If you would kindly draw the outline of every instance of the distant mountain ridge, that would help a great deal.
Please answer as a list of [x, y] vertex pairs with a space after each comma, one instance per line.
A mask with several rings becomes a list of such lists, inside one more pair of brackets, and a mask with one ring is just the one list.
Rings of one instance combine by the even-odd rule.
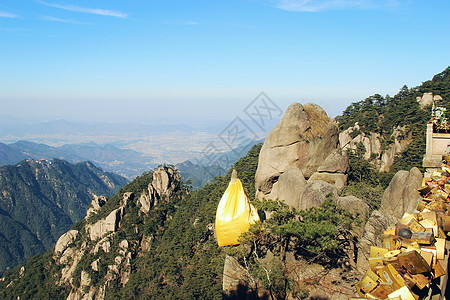
[[58, 147], [54, 147], [40, 143], [25, 141], [20, 141], [9, 144], [0, 143], [0, 165], [10, 165], [15, 164], [24, 159], [49, 159], [56, 158], [65, 160], [69, 162], [74, 163], [85, 161], [91, 161], [106, 171], [114, 172], [131, 179], [158, 165], [150, 163], [151, 157], [145, 156], [141, 153], [127, 149], [121, 149], [115, 146], [109, 144], [101, 145], [94, 143], [72, 144], [68, 144]]
[[[130, 180], [156, 167], [157, 165], [149, 162], [152, 158], [135, 151], [127, 149], [122, 149], [110, 144], [101, 145], [94, 143], [70, 144], [63, 145], [59, 147], [53, 147], [45, 144], [26, 141], [20, 141], [9, 144], [0, 143], [0, 166], [5, 165], [13, 165], [24, 159], [49, 159], [56, 158], [65, 160], [69, 162], [74, 163], [85, 161], [91, 161], [104, 170], [116, 173], [129, 179]], [[188, 160], [174, 165], [180, 170], [183, 181], [190, 180], [193, 188], [196, 189], [200, 188], [215, 177], [224, 175], [232, 164], [249, 151], [253, 145], [263, 141], [264, 140], [256, 140], [239, 146], [235, 149], [218, 154], [223, 159], [218, 159], [208, 164], [201, 158]]]
[[44, 159], [38, 160], [24, 160], [17, 164], [0, 167], [0, 272], [52, 247], [61, 234], [68, 230], [74, 223], [85, 216], [87, 207], [94, 195], [114, 195], [127, 181], [124, 177], [103, 171], [90, 162], [84, 162], [73, 164], [66, 161], [57, 159], [49, 160]]

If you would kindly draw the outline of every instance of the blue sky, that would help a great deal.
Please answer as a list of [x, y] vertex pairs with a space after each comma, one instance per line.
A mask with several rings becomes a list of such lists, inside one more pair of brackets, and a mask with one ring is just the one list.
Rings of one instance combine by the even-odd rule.
[[361, 100], [375, 93], [395, 95], [404, 84], [411, 87], [419, 85], [450, 65], [450, 1], [340, 0], [227, 0], [189, 1], [158, 0], [1, 0], [0, 5], [0, 115], [22, 116], [28, 118], [82, 120], [157, 120], [234, 119], [262, 90], [284, 110], [293, 100], [302, 103], [313, 102], [323, 106], [330, 116], [338, 115], [349, 103]]

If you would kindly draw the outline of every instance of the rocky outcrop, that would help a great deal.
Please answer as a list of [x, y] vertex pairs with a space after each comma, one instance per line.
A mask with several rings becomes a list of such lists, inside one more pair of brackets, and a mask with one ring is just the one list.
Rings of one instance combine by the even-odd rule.
[[284, 200], [287, 205], [298, 208], [303, 192], [306, 188], [307, 182], [304, 177], [302, 171], [296, 167], [292, 167], [282, 174], [280, 176], [277, 182], [273, 185], [273, 189], [269, 197], [273, 200], [279, 199], [280, 200]]
[[361, 238], [363, 236], [366, 223], [368, 221], [370, 209], [368, 205], [362, 200], [356, 197], [352, 196], [347, 196], [345, 197], [339, 197], [336, 202], [339, 206], [348, 211], [352, 214], [354, 219], [359, 221], [354, 224], [352, 229], [353, 233], [357, 238]]
[[[58, 285], [71, 288], [67, 299], [93, 299], [100, 300], [105, 299], [106, 293], [112, 283], [125, 286], [130, 279], [133, 259], [149, 251], [154, 238], [152, 234], [148, 235], [140, 233], [138, 225], [130, 224], [129, 219], [125, 219], [126, 214], [137, 213], [131, 218], [144, 217], [135, 207], [146, 213], [156, 205], [171, 200], [181, 187], [181, 178], [177, 171], [168, 167], [160, 167], [152, 175], [152, 180], [146, 189], [137, 197], [136, 192], [125, 192], [116, 207], [103, 218], [99, 217], [108, 200], [102, 196], [93, 198], [83, 225], [79, 224], [76, 230], [71, 230], [60, 237], [55, 247], [53, 259], [60, 270]], [[123, 235], [116, 234], [125, 227], [132, 231], [131, 236], [137, 236], [134, 240], [129, 240], [129, 232]], [[160, 217], [169, 220], [169, 216], [158, 215]], [[122, 240], [117, 240], [120, 236]]]
[[69, 230], [69, 231], [62, 235], [58, 240], [55, 246], [54, 253], [57, 254], [59, 253], [60, 254], [64, 252], [65, 249], [66, 251], [67, 246], [75, 240], [78, 234], [78, 231], [76, 230]]
[[308, 178], [313, 174], [331, 152], [336, 149], [338, 140], [338, 130], [334, 121], [328, 117], [323, 109], [314, 104], [306, 104], [303, 106], [298, 103], [293, 103], [289, 107], [279, 124], [270, 132], [260, 151], [258, 167], [255, 178], [256, 184], [256, 190], [266, 195], [270, 193], [273, 185], [284, 172], [295, 166], [300, 169], [305, 177]]
[[141, 207], [140, 210], [145, 213], [149, 213], [150, 209], [157, 205], [159, 201], [167, 201], [172, 195], [175, 189], [179, 187], [181, 175], [173, 169], [161, 167], [153, 172], [153, 178], [152, 183], [148, 186], [147, 190], [142, 192], [140, 197], [138, 201]]
[[315, 180], [320, 180], [334, 185], [339, 191], [346, 185], [347, 181], [347, 174], [349, 167], [349, 160], [347, 156], [346, 152], [341, 149], [336, 149], [338, 150], [333, 151], [318, 168], [316, 172], [310, 177], [309, 182]]
[[302, 210], [306, 210], [312, 207], [319, 207], [329, 196], [332, 200], [336, 200], [338, 197], [338, 191], [336, 187], [332, 184], [319, 180], [314, 180], [309, 182], [308, 182], [307, 186], [302, 194], [300, 203], [299, 203], [297, 208]]
[[110, 232], [114, 232], [118, 229], [118, 225], [124, 213], [124, 207], [119, 208], [114, 210], [104, 219], [102, 219], [93, 224], [88, 226], [88, 230], [91, 242], [103, 237]]
[[381, 244], [380, 234], [387, 228], [396, 224], [397, 220], [394, 216], [388, 216], [376, 210], [372, 212], [372, 213], [365, 225], [363, 237], [359, 241], [357, 245], [358, 252], [357, 263], [357, 268], [362, 274], [366, 271], [369, 266], [368, 260], [370, 251], [370, 246], [377, 246]]
[[431, 105], [434, 102], [432, 101], [437, 101], [442, 100], [442, 97], [439, 95], [434, 95], [434, 97], [432, 92], [427, 92], [429, 93], [424, 93], [422, 97], [419, 96], [416, 98], [418, 103], [419, 103], [421, 108], [423, 109], [427, 106]]
[[420, 193], [416, 190], [422, 185], [423, 176], [419, 169], [414, 167], [409, 171], [398, 171], [391, 181], [388, 188], [385, 191], [382, 198], [381, 209], [382, 213], [392, 216], [398, 219], [402, 218], [402, 217], [405, 212], [409, 213], [413, 213], [417, 206], [417, 202], [420, 197]]
[[[303, 195], [307, 197], [312, 195], [308, 193], [304, 194], [308, 186], [305, 178], [310, 178], [322, 164], [325, 169], [335, 170], [345, 168], [342, 161], [333, 161], [332, 157], [324, 164], [328, 156], [338, 148], [338, 130], [334, 121], [328, 117], [323, 109], [314, 104], [305, 104], [293, 103], [289, 107], [279, 124], [270, 132], [260, 152], [258, 166], [255, 177], [255, 185], [258, 198], [280, 199], [296, 208], [310, 206], [301, 204]], [[333, 178], [334, 182], [340, 180]]]
[[409, 171], [400, 171], [396, 173], [388, 187], [383, 194], [380, 211], [373, 211], [364, 228], [364, 232], [363, 236], [358, 243], [358, 253], [357, 268], [362, 272], [369, 267], [368, 261], [370, 246], [376, 246], [381, 244], [380, 234], [387, 228], [395, 225], [405, 212], [412, 213], [415, 211], [420, 194], [417, 190], [422, 184], [422, 174], [419, 169], [414, 167]]
[[348, 172], [349, 166], [349, 161], [346, 152], [341, 149], [333, 151], [325, 160], [324, 160], [322, 164], [318, 167], [317, 172], [340, 173], [345, 174]]
[[230, 296], [238, 290], [240, 286], [249, 286], [250, 282], [249, 283], [250, 279], [247, 272], [238, 262], [234, 257], [227, 255], [225, 259], [223, 275], [223, 290], [224, 294]]
[[93, 215], [96, 214], [107, 201], [107, 198], [104, 196], [97, 196], [95, 194], [88, 208], [86, 218], [88, 218]]
[[367, 134], [361, 131], [359, 124], [355, 122], [355, 125], [343, 131], [339, 135], [339, 142], [344, 151], [349, 149], [356, 151], [358, 147], [358, 144], [362, 143], [365, 151], [363, 157], [367, 160], [371, 160], [375, 167], [381, 172], [389, 171], [389, 168], [392, 166], [395, 156], [403, 151], [412, 140], [410, 135], [406, 126], [394, 128], [391, 137], [392, 141], [388, 147], [383, 149], [382, 144], [382, 138], [380, 134], [371, 132]]

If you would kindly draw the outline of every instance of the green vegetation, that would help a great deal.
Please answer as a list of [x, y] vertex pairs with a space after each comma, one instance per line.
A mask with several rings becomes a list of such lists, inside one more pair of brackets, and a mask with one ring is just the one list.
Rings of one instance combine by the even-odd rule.
[[[141, 213], [137, 200], [152, 181], [153, 172], [146, 172], [125, 186], [103, 206], [96, 215], [75, 224], [73, 228], [81, 231], [73, 244], [78, 247], [85, 243], [91, 249], [96, 242], [87, 239], [86, 227], [105, 217], [120, 206], [125, 193], [132, 193], [124, 208], [125, 214], [120, 222], [119, 230], [110, 237], [111, 251], [85, 252], [74, 272], [73, 285], [79, 288], [82, 271], [87, 272], [91, 279], [91, 286], [97, 287], [104, 286], [109, 266], [113, 265], [121, 250], [119, 244], [125, 239], [129, 245], [131, 272], [128, 282], [124, 285], [118, 280], [109, 281], [106, 291], [106, 299], [226, 299], [222, 293], [223, 265], [226, 254], [235, 256], [248, 273], [251, 279], [246, 291], [249, 297], [256, 298], [259, 286], [268, 292], [267, 299], [285, 299], [289, 294], [301, 300], [309, 296], [304, 285], [295, 279], [297, 274], [287, 264], [288, 255], [321, 265], [328, 269], [336, 267], [349, 268], [354, 262], [354, 257], [349, 257], [356, 242], [352, 229], [358, 225], [353, 216], [329, 199], [325, 200], [320, 207], [300, 211], [289, 207], [281, 201], [253, 200], [255, 207], [271, 214], [271, 218], [251, 226], [250, 232], [241, 237], [241, 246], [218, 247], [214, 237], [213, 227], [217, 205], [230, 181], [232, 169], [224, 176], [218, 176], [202, 188], [192, 191], [188, 182], [179, 184], [172, 197], [166, 201], [161, 201], [147, 214]], [[347, 153], [350, 159], [349, 184], [340, 195], [354, 195], [368, 203], [373, 210], [379, 207], [381, 196], [396, 169], [420, 166], [424, 147], [422, 128], [429, 116], [429, 111], [419, 109], [415, 97], [431, 90], [448, 100], [450, 67], [420, 87], [412, 89], [404, 88], [394, 97], [375, 95], [363, 101], [353, 104], [338, 118], [342, 130], [359, 122], [361, 133], [377, 132], [382, 135], [385, 148], [393, 141], [391, 137], [393, 128], [406, 125], [408, 138], [413, 140], [407, 149], [397, 157], [390, 173], [378, 173], [374, 165], [363, 158], [365, 150], [361, 142], [356, 151]], [[66, 299], [71, 289], [68, 285], [59, 285], [62, 266], [55, 263], [49, 252], [32, 258], [22, 272], [20, 267], [5, 273], [4, 279], [0, 280], [0, 299], [14, 299], [18, 296], [25, 299], [47, 298]], [[252, 147], [248, 153], [233, 165], [251, 200], [255, 194], [255, 176], [261, 144]], [[98, 271], [92, 270], [92, 261], [99, 259]], [[163, 168], [173, 168], [168, 164]]]
[[417, 97], [422, 97], [424, 93], [431, 92], [435, 95], [439, 95], [444, 99], [437, 104], [450, 110], [450, 66], [441, 73], [434, 76], [432, 80], [424, 82], [421, 86], [409, 89], [405, 85], [394, 98], [389, 96], [383, 97], [378, 93], [363, 100], [352, 104], [346, 108], [341, 116], [336, 117], [341, 130], [345, 130], [358, 122], [360, 129], [351, 133], [352, 139], [362, 132], [369, 135], [371, 131], [381, 135], [382, 150], [386, 150], [394, 141], [392, 135], [394, 128], [405, 126], [405, 136], [398, 136], [399, 141], [406, 138], [411, 141], [404, 151], [396, 156], [393, 164], [388, 172], [379, 173], [373, 164], [373, 157], [368, 161], [363, 158], [365, 148], [361, 142], [354, 153], [348, 153], [350, 161], [348, 184], [342, 191], [341, 196], [352, 195], [364, 200], [373, 209], [377, 209], [380, 205], [383, 192], [396, 172], [400, 170], [410, 170], [413, 166], [423, 171], [422, 160], [425, 153], [425, 139], [426, 125], [431, 116], [431, 107], [421, 109], [417, 101]]
[[[159, 204], [146, 215], [140, 213], [135, 201], [128, 202], [126, 209], [127, 213], [121, 221], [121, 228], [111, 240], [111, 252], [107, 253], [100, 251], [96, 254], [87, 253], [83, 256], [74, 272], [74, 285], [79, 287], [81, 271], [85, 271], [91, 276], [91, 286], [102, 286], [108, 265], [113, 264], [119, 249], [119, 242], [125, 239], [132, 245], [145, 238], [149, 240], [149, 249], [145, 252], [134, 253], [131, 262], [132, 271], [128, 282], [123, 288], [120, 282], [110, 282], [106, 295], [107, 299], [130, 298], [141, 298], [163, 299], [169, 298], [190, 299], [196, 298], [213, 299], [222, 299], [222, 279], [225, 248], [219, 248], [213, 236], [213, 226], [217, 205], [229, 182], [232, 169], [223, 177], [217, 177], [200, 190], [190, 191], [182, 184], [170, 201]], [[266, 209], [274, 211], [275, 217], [265, 225], [266, 230], [265, 235], [274, 239], [270, 244], [264, 245], [264, 238], [257, 242], [263, 249], [282, 249], [286, 239], [296, 241], [297, 247], [290, 249], [299, 255], [316, 256], [321, 253], [317, 261], [336, 263], [343, 257], [334, 238], [340, 231], [335, 228], [336, 221], [340, 218], [340, 225], [345, 226], [341, 215], [333, 217], [329, 210], [341, 211], [328, 201], [321, 209], [299, 212], [291, 211], [284, 205], [277, 203]], [[50, 253], [33, 258], [33, 267], [27, 264], [20, 280], [20, 267], [5, 274], [5, 281], [0, 283], [0, 298], [11, 299], [16, 295], [22, 295], [23, 280], [34, 278], [28, 287], [39, 294], [52, 286], [52, 295], [57, 299], [67, 297], [70, 288], [66, 286], [59, 286], [54, 282], [59, 280], [61, 266], [54, 263]], [[97, 216], [91, 220], [78, 222], [73, 228], [83, 231], [85, 225], [94, 221], [100, 216], [106, 215], [120, 204], [124, 192], [135, 192], [134, 201], [151, 181], [152, 173], [148, 171], [127, 185], [115, 196], [108, 201]], [[254, 196], [254, 180], [261, 143], [253, 147], [246, 156], [240, 159], [234, 166], [248, 194]], [[283, 265], [273, 260], [273, 273], [269, 283], [264, 283], [273, 293], [280, 294], [283, 289], [284, 276]], [[294, 282], [289, 282], [289, 290], [303, 296], [305, 291]], [[99, 271], [92, 271], [91, 262], [101, 257]], [[81, 232], [75, 243], [79, 245], [88, 237]], [[15, 282], [7, 290], [5, 286], [11, 282]], [[262, 209], [267, 204], [258, 203]], [[232, 249], [240, 249], [240, 247], [226, 247]], [[304, 218], [300, 223], [299, 217]]]
[[399, 170], [408, 170], [413, 167], [417, 167], [422, 170], [422, 160], [425, 149], [425, 137], [426, 125], [431, 116], [430, 107], [421, 109], [417, 101], [417, 97], [422, 97], [424, 93], [431, 92], [435, 95], [439, 95], [444, 99], [438, 103], [450, 110], [450, 66], [447, 69], [433, 77], [433, 79], [422, 83], [423, 85], [410, 89], [406, 86], [402, 87], [398, 94], [393, 97], [376, 94], [358, 102], [352, 104], [346, 108], [341, 116], [336, 117], [341, 130], [345, 130], [358, 122], [361, 131], [367, 134], [371, 132], [380, 133], [385, 150], [393, 141], [391, 135], [394, 129], [400, 126], [405, 126], [405, 131], [409, 135], [402, 138], [408, 138], [412, 140], [408, 147], [399, 155], [395, 159], [390, 171], [395, 172]]
[[13, 267], [37, 254], [53, 247], [60, 235], [64, 233], [77, 221], [83, 218], [86, 214], [86, 210], [92, 198], [92, 194], [115, 194], [119, 188], [127, 182], [125, 178], [114, 174], [104, 172], [89, 162], [73, 164], [57, 159], [49, 161], [43, 161], [25, 160], [14, 166], [6, 166], [0, 167], [0, 226], [0, 273], [9, 268]]

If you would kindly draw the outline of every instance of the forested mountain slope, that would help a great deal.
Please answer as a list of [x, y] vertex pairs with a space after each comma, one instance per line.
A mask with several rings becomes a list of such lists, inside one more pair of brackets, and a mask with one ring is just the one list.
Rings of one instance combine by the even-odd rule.
[[[169, 174], [167, 180], [173, 188], [169, 197], [161, 196], [148, 187], [152, 184], [157, 192], [159, 179], [154, 179], [153, 172], [145, 173], [122, 188], [118, 194], [108, 200], [94, 215], [77, 223], [73, 228], [78, 234], [73, 242], [68, 244], [73, 258], [80, 256], [71, 276], [73, 282], [66, 281], [68, 268], [62, 269], [74, 261], [61, 263], [60, 255], [53, 259], [53, 251], [49, 251], [45, 255], [37, 256], [24, 266], [22, 274], [19, 267], [13, 271], [6, 273], [4, 279], [0, 280], [0, 298], [9, 299], [19, 296], [36, 299], [51, 296], [57, 299], [65, 299], [70, 292], [75, 293], [84, 284], [81, 279], [82, 273], [88, 272], [91, 282], [90, 286], [98, 292], [105, 291], [107, 299], [126, 298], [130, 297], [160, 299], [190, 299], [200, 297], [204, 299], [222, 299], [222, 276], [224, 256], [223, 249], [217, 247], [212, 229], [217, 203], [226, 188], [231, 176], [231, 171], [224, 177], [216, 177], [213, 182], [205, 185], [202, 189], [190, 192], [173, 172], [171, 167], [164, 167], [156, 172], [163, 178], [165, 173]], [[256, 145], [234, 165], [249, 195], [255, 194], [254, 177], [261, 145]], [[97, 224], [115, 213], [118, 209], [124, 213], [120, 217], [120, 225], [100, 239], [91, 236], [92, 228]], [[142, 209], [145, 199], [150, 200], [149, 210]], [[95, 272], [91, 266], [95, 260], [98, 267]], [[111, 268], [118, 270], [114, 275], [110, 274]], [[104, 242], [108, 241], [109, 248], [103, 248]], [[94, 249], [104, 249], [95, 253]]]
[[[403, 86], [399, 93], [392, 97], [388, 95], [384, 97], [378, 94], [369, 97], [364, 100], [353, 103], [344, 110], [341, 116], [337, 116], [336, 119], [339, 123], [340, 130], [344, 131], [358, 123], [359, 128], [350, 132], [351, 138], [355, 138], [360, 134], [371, 135], [372, 133], [380, 135], [381, 149], [383, 151], [388, 149], [395, 141], [393, 134], [395, 130], [401, 127], [401, 135], [399, 139], [409, 139], [408, 144], [395, 158], [392, 166], [390, 166], [389, 171], [394, 172], [403, 169], [409, 169], [414, 166], [421, 168], [423, 156], [425, 152], [425, 130], [427, 122], [431, 116], [431, 105], [423, 105], [419, 102], [425, 93], [431, 93], [435, 96], [440, 96], [441, 100], [438, 101], [438, 105], [450, 109], [450, 66], [447, 69], [436, 75], [430, 80], [423, 82], [422, 85], [412, 88]], [[372, 161], [377, 158], [377, 153], [369, 153], [366, 157], [370, 157]], [[370, 151], [364, 148], [360, 151]]]
[[110, 173], [106, 173], [89, 162], [71, 164], [62, 160], [54, 159], [52, 160], [25, 160], [17, 164], [0, 167], [0, 267], [0, 271], [13, 267], [34, 255], [45, 251], [53, 247], [60, 235], [65, 232], [77, 221], [85, 217], [87, 207], [94, 195], [107, 194], [113, 195], [127, 182], [126, 178]]

